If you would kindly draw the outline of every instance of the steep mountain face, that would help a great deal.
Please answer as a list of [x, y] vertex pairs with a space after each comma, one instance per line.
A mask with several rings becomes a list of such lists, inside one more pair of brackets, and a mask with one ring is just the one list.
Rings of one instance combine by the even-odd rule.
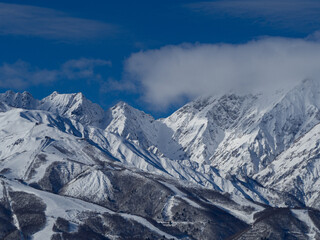
[[145, 149], [146, 149], [155, 154], [159, 153], [161, 156], [165, 156], [171, 159], [182, 159], [185, 157], [180, 145], [172, 138], [173, 130], [159, 120], [155, 120], [152, 116], [133, 108], [124, 102], [120, 102], [112, 108], [111, 107], [109, 115], [110, 122], [106, 128], [106, 131], [114, 133]]
[[1, 103], [5, 103], [6, 105], [17, 108], [39, 110], [49, 111], [50, 112], [61, 116], [66, 117], [86, 125], [97, 125], [102, 124], [105, 117], [105, 113], [103, 109], [98, 105], [91, 102], [84, 97], [82, 93], [72, 94], [59, 94], [55, 92], [40, 101], [33, 98], [31, 94], [27, 92], [19, 93], [15, 93], [11, 91], [7, 91], [6, 93], [0, 95], [0, 99]]
[[0, 94], [0, 99], [1, 103], [4, 103], [10, 106], [18, 108], [30, 109], [34, 109], [37, 107], [38, 103], [38, 101], [37, 100], [33, 98], [31, 94], [27, 92], [19, 93], [14, 93], [14, 92], [10, 90], [3, 94]]
[[[214, 191], [202, 192], [193, 196], [192, 189], [174, 179], [158, 175], [154, 175], [125, 166], [116, 159], [110, 157], [109, 153], [82, 137], [82, 132], [76, 131], [71, 122], [51, 113], [35, 110], [12, 109], [1, 115], [1, 184], [0, 207], [3, 211], [2, 221], [6, 223], [3, 227], [2, 235], [3, 239], [32, 239], [107, 239], [111, 238], [122, 239], [182, 239], [211, 239], [211, 236], [226, 238], [247, 227], [247, 223], [225, 210], [221, 206], [231, 209], [235, 208], [238, 213], [244, 216], [251, 216], [245, 221], [252, 221], [254, 213], [264, 209], [256, 204], [246, 201], [240, 204]], [[217, 196], [210, 202], [210, 194]], [[218, 208], [213, 202], [219, 202]]]
[[28, 92], [16, 93], [9, 91], [0, 95], [0, 239], [265, 239], [320, 239], [319, 175], [320, 89], [319, 81], [306, 80], [293, 88], [270, 95], [245, 95], [231, 94], [212, 97], [202, 97], [184, 106], [167, 118], [157, 119], [122, 102], [106, 111], [88, 100], [81, 94], [60, 94], [56, 92], [41, 100], [36, 100]]
[[289, 149], [280, 154], [267, 168], [256, 174], [255, 178], [260, 182], [265, 183], [265, 186], [285, 192], [290, 192], [306, 205], [319, 209], [320, 207], [319, 201], [320, 197], [319, 187], [320, 187], [319, 177], [320, 163], [319, 147], [320, 135], [320, 124], [318, 124], [292, 144]]
[[302, 135], [307, 132], [320, 121], [319, 108], [320, 101], [319, 86], [318, 82], [309, 80], [303, 82], [292, 90], [276, 94], [271, 99], [267, 99], [268, 96], [259, 95], [253, 96], [249, 95], [245, 96], [227, 95], [217, 98], [201, 98], [183, 107], [164, 121], [176, 132], [174, 136], [177, 140], [187, 151], [191, 160], [201, 164], [208, 164], [216, 167], [221, 171], [237, 175], [251, 176], [265, 168], [271, 162], [283, 151], [287, 149], [292, 143]]
[[36, 109], [42, 110], [49, 111], [58, 115], [69, 118], [77, 122], [81, 123], [85, 125], [89, 125], [100, 126], [105, 118], [105, 114], [103, 109], [98, 105], [91, 102], [84, 97], [82, 93], [72, 94], [58, 94], [56, 91], [49, 96], [41, 100], [38, 105]]
[[211, 159], [224, 139], [228, 138], [231, 133], [234, 129], [241, 128], [239, 122], [246, 120], [244, 119], [255, 109], [250, 109], [256, 97], [250, 96], [225, 95], [219, 98], [210, 97], [204, 98], [200, 98], [184, 106], [171, 116], [164, 120], [164, 123], [170, 127], [174, 132], [173, 138], [180, 143], [184, 150], [188, 154], [188, 158], [192, 161], [201, 165], [210, 163]]

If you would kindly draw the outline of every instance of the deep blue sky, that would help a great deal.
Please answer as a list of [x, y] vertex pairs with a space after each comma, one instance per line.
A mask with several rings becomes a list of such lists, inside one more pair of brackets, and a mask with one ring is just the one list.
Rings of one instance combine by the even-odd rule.
[[[163, 0], [155, 1], [132, 1], [128, 0], [106, 1], [99, 0], [83, 1], [56, 1], [17, 1], [1, 1], [0, 12], [0, 74], [0, 87], [1, 92], [11, 89], [15, 91], [29, 91], [37, 98], [43, 98], [55, 90], [61, 93], [82, 92], [91, 100], [106, 108], [121, 100], [158, 117], [167, 115], [178, 106], [174, 105], [162, 111], [153, 110], [140, 98], [142, 89], [137, 88], [133, 90], [129, 88], [120, 91], [113, 87], [108, 89], [109, 81], [115, 83], [124, 79], [124, 61], [129, 58], [131, 54], [143, 50], [158, 49], [167, 45], [178, 45], [184, 43], [206, 43], [210, 44], [223, 43], [240, 44], [264, 36], [276, 36], [292, 38], [304, 38], [320, 29], [319, 17], [320, 13], [317, 1], [226, 1], [215, 1], [202, 3], [195, 1]], [[69, 60], [89, 59], [93, 62], [81, 61], [94, 67], [90, 68], [93, 72], [80, 74], [66, 73], [62, 66]], [[41, 72], [40, 78], [46, 74], [45, 69], [51, 73], [57, 74], [50, 80], [32, 80], [38, 77], [37, 72]], [[83, 71], [75, 67], [70, 67], [70, 71]], [[93, 59], [99, 59], [105, 61], [100, 63]], [[24, 84], [17, 84], [22, 80]]]

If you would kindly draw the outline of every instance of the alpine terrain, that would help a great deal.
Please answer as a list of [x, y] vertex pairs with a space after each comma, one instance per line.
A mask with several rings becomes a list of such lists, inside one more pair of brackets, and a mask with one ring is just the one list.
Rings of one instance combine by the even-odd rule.
[[231, 94], [201, 97], [187, 104], [165, 119], [157, 119], [122, 102], [105, 111], [98, 105], [86, 99], [82, 93], [70, 94], [60, 94], [56, 92], [41, 100], [34, 99], [28, 92], [16, 93], [10, 91], [0, 94], [0, 239], [39, 239], [64, 240], [75, 239], [274, 239], [320, 239], [320, 82], [311, 80], [306, 80], [291, 89], [278, 91], [273, 94]]

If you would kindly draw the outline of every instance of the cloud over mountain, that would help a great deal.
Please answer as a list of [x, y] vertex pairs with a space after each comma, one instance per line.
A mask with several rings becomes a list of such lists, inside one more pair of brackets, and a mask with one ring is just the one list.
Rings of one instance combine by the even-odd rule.
[[191, 98], [205, 94], [217, 94], [230, 91], [245, 92], [274, 90], [279, 88], [283, 88], [296, 82], [307, 78], [320, 79], [320, 43], [316, 41], [297, 39], [267, 37], [241, 44], [192, 44], [170, 45], [158, 49], [138, 52], [131, 55], [125, 63], [125, 76], [139, 86], [145, 101], [151, 105], [164, 109], [172, 103], [178, 102], [186, 97]]

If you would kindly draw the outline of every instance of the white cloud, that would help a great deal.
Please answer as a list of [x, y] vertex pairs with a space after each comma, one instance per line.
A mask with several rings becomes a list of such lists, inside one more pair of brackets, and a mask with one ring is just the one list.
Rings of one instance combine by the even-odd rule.
[[184, 44], [176, 46], [166, 46], [160, 49], [139, 52], [132, 54], [125, 64], [125, 75], [139, 86], [143, 99], [152, 106], [164, 109], [170, 105], [178, 102], [185, 98], [193, 98], [200, 95], [209, 94], [218, 94], [233, 91], [247, 92], [272, 90], [294, 84], [298, 81], [308, 78], [320, 79], [320, 42], [298, 39], [274, 38], [265, 38], [242, 44]]
[[108, 36], [114, 34], [116, 31], [117, 27], [111, 24], [93, 20], [74, 17], [69, 16], [62, 12], [47, 8], [24, 5], [0, 3], [0, 35], [14, 35], [35, 36], [49, 39], [64, 40], [76, 40], [89, 39], [104, 36]]
[[20, 60], [12, 64], [7, 63], [3, 63], [0, 67], [0, 88], [11, 88], [20, 90], [30, 86], [34, 86], [38, 85], [49, 84], [53, 82], [65, 79], [70, 80], [85, 79], [92, 80], [101, 81], [101, 77], [99, 73], [95, 70], [96, 67], [103, 66], [111, 66], [111, 62], [106, 60], [98, 59], [93, 59], [82, 58], [78, 59], [70, 60], [62, 64], [60, 68], [51, 70], [46, 69], [42, 69], [35, 67], [24, 61]]

